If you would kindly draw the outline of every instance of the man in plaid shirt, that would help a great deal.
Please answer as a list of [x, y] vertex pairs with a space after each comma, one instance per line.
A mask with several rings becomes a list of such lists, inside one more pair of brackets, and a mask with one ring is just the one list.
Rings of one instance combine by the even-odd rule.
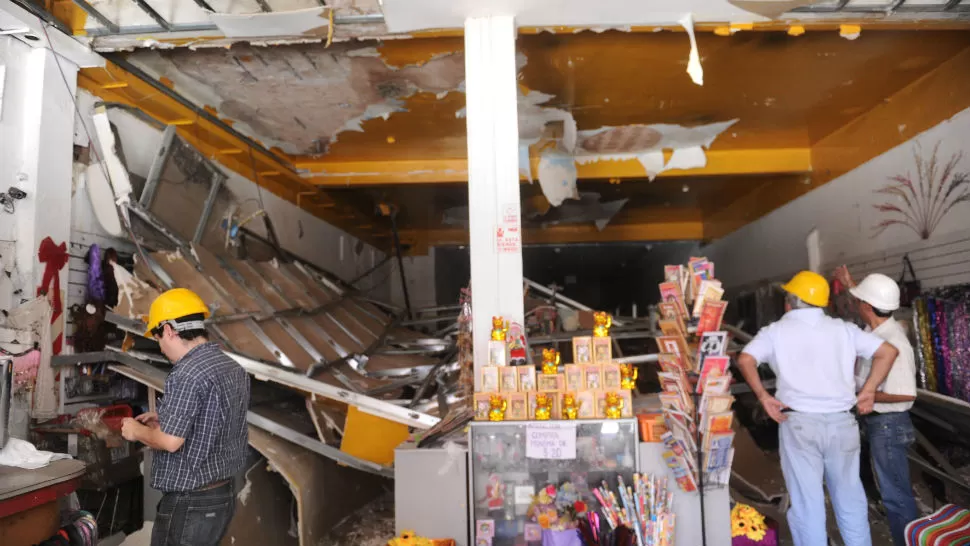
[[151, 306], [147, 334], [156, 339], [166, 357], [174, 363], [174, 368], [166, 380], [164, 396], [156, 413], [149, 413], [123, 421], [122, 436], [131, 441], [139, 441], [153, 448], [152, 486], [164, 493], [159, 503], [151, 541], [152, 546], [216, 546], [225, 533], [233, 516], [235, 501], [233, 477], [242, 470], [246, 458], [248, 435], [246, 416], [249, 400], [249, 379], [245, 370], [207, 339], [204, 322], [210, 313], [198, 295], [184, 289], [173, 289], [159, 296]]

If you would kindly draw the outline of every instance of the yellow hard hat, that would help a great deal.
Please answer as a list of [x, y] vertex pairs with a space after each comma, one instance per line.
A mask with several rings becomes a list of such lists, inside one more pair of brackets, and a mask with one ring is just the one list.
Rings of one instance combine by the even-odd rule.
[[195, 293], [190, 290], [182, 288], [176, 288], [164, 292], [153, 301], [150, 308], [145, 337], [152, 337], [152, 331], [167, 321], [175, 320], [192, 315], [201, 314], [206, 318], [210, 317], [210, 312], [201, 298]]
[[824, 277], [816, 273], [809, 271], [802, 271], [797, 274], [786, 284], [782, 286], [785, 291], [796, 296], [804, 302], [817, 307], [826, 307], [829, 302], [830, 290], [828, 282]]

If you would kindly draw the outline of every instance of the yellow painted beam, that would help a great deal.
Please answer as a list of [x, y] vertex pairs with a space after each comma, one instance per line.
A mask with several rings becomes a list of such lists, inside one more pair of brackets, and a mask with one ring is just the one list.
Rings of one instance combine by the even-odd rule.
[[[339, 206], [333, 198], [297, 173], [285, 158], [250, 147], [247, 142], [166, 94], [161, 93], [147, 82], [129, 73], [111, 62], [107, 62], [105, 67], [81, 69], [78, 76], [78, 86], [105, 101], [121, 103], [135, 107], [162, 123], [176, 126], [179, 136], [206, 156], [214, 159], [227, 168], [256, 183], [282, 198], [293, 203], [326, 221], [351, 233], [372, 244], [378, 244], [371, 232], [356, 227], [372, 220], [371, 216], [362, 213], [350, 205]], [[300, 192], [313, 192], [316, 196], [312, 204], [299, 202]], [[387, 246], [386, 242], [380, 242], [382, 248]]]
[[[325, 159], [292, 157], [296, 169], [307, 172], [305, 179], [321, 187], [338, 187], [398, 184], [454, 183], [467, 181], [467, 161], [463, 159], [337, 161]], [[707, 167], [685, 170], [678, 169], [662, 172], [661, 177], [735, 175], [799, 173], [812, 171], [810, 148], [780, 148], [775, 149], [711, 150], [707, 152]], [[635, 159], [616, 161], [600, 161], [576, 165], [579, 179], [643, 178], [647, 175], [641, 164]], [[538, 172], [539, 157], [532, 157], [532, 173]], [[668, 161], [671, 155], [668, 151], [665, 156]]]
[[780, 184], [768, 182], [728, 203], [725, 207], [704, 219], [705, 239], [715, 239], [728, 234], [801, 196], [841, 176], [957, 114], [970, 106], [970, 48], [967, 48], [883, 101], [879, 105], [818, 141], [811, 148], [813, 172], [798, 184]]
[[[642, 222], [627, 224], [610, 224], [600, 232], [593, 224], [551, 226], [544, 228], [526, 228], [523, 233], [523, 244], [556, 244], [602, 242], [646, 242], [688, 240], [700, 240], [704, 237], [702, 212], [698, 209], [657, 208], [637, 211], [637, 216], [642, 218]], [[456, 228], [445, 228], [426, 230], [401, 230], [401, 244], [408, 244], [420, 251], [431, 246], [468, 244], [468, 230]]]

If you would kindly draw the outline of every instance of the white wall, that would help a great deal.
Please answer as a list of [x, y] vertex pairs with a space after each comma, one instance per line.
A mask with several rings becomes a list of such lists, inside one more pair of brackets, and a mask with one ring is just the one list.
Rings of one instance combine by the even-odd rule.
[[[730, 288], [744, 287], [764, 280], [777, 280], [808, 266], [805, 238], [813, 228], [818, 228], [821, 238], [823, 272], [827, 273], [838, 264], [847, 263], [856, 275], [877, 271], [896, 277], [900, 274], [902, 254], [910, 253], [918, 275], [928, 287], [970, 282], [970, 202], [959, 203], [943, 219], [928, 239], [924, 240], [907, 227], [895, 225], [878, 234], [875, 228], [882, 221], [897, 217], [875, 209], [876, 205], [886, 203], [906, 208], [902, 197], [876, 192], [892, 183], [890, 177], [911, 174], [913, 183], [917, 183], [914, 150], [921, 145], [923, 159], [929, 159], [937, 145], [938, 173], [955, 153], [966, 155], [956, 164], [955, 173], [970, 173], [970, 108], [869, 162], [704, 248], [702, 252], [716, 263], [718, 277]], [[954, 189], [956, 193], [967, 188], [968, 184]]]
[[[49, 236], [56, 244], [67, 243], [70, 237], [73, 97], [77, 70], [76, 66], [64, 58], [56, 59], [50, 50], [30, 47], [11, 36], [0, 36], [0, 63], [5, 67], [0, 124], [0, 191], [6, 192], [11, 185], [27, 192], [27, 197], [16, 203], [16, 211], [12, 214], [0, 212], [0, 241], [14, 242], [14, 256], [4, 257], [5, 267], [17, 270], [15, 277], [0, 279], [0, 308], [9, 309], [18, 305], [21, 298], [32, 298], [41, 282], [44, 270], [37, 257], [40, 241]], [[64, 291], [67, 283], [67, 268], [61, 272], [59, 290]], [[22, 290], [19, 298], [11, 298], [11, 290]]]
[[[272, 222], [277, 236], [283, 248], [306, 259], [346, 280], [352, 279], [364, 272], [383, 259], [383, 253], [366, 243], [358, 253], [357, 248], [358, 239], [310, 214], [232, 171], [223, 169], [227, 176], [225, 187], [242, 203], [253, 198], [241, 209], [245, 214], [257, 210], [260, 199]], [[126, 111], [118, 109], [109, 109], [109, 118], [117, 127], [129, 171], [146, 178], [161, 141], [162, 131]], [[369, 293], [374, 298], [386, 301], [390, 298], [389, 289], [385, 283]], [[82, 90], [81, 94], [82, 110], [89, 109], [96, 99]], [[254, 221], [246, 226], [265, 236], [262, 221]]]

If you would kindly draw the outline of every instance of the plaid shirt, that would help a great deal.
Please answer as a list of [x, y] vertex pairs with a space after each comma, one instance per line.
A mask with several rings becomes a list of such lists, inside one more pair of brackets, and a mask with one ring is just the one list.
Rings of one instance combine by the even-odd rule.
[[161, 429], [165, 433], [185, 439], [183, 446], [173, 454], [162, 450], [155, 450], [152, 473], [152, 487], [163, 492], [177, 492], [190, 491], [232, 477], [242, 469], [247, 454], [248, 430], [246, 420], [250, 393], [248, 373], [229, 357], [214, 343], [209, 342], [195, 347], [175, 364], [165, 383], [165, 393], [157, 410]]

